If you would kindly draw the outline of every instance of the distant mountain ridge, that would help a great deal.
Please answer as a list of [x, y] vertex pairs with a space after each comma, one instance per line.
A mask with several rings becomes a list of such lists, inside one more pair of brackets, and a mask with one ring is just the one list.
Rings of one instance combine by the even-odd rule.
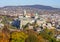
[[15, 7], [26, 7], [35, 8], [39, 9], [50, 10], [60, 10], [60, 8], [55, 8], [50, 6], [40, 5], [23, 5], [25, 6], [22, 5], [20, 6], [6, 6], [3, 8], [13, 7], [17, 8]]
[[60, 14], [60, 8], [55, 8], [50, 6], [38, 5], [23, 5], [25, 6], [22, 5], [20, 6], [10, 6], [0, 7], [0, 14], [4, 14], [2, 15], [6, 14], [6, 15], [10, 14], [8, 15], [13, 14], [23, 14], [24, 12], [24, 10], [28, 11], [26, 12], [30, 14], [35, 14], [37, 12], [39, 14]]

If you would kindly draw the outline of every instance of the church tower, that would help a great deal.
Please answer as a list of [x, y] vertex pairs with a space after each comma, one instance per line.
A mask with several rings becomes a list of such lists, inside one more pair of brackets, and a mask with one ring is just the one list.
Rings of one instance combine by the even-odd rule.
[[26, 17], [27, 12], [26, 11], [24, 8], [24, 15], [23, 13], [24, 17]]

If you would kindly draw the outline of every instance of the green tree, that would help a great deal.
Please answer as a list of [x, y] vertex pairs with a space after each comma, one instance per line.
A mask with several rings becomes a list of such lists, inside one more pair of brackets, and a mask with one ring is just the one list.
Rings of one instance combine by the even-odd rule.
[[46, 28], [47, 29], [45, 29], [41, 32], [40, 33], [40, 34], [44, 39], [49, 41], [50, 42], [56, 42], [56, 39], [53, 35], [55, 34], [53, 32]]
[[49, 42], [57, 42], [55, 38], [51, 38], [50, 40], [49, 38]]

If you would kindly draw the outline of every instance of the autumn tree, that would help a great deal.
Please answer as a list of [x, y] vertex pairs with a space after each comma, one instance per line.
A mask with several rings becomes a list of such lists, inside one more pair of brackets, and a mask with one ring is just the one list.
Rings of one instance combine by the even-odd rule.
[[43, 36], [41, 36], [36, 32], [32, 30], [28, 30], [27, 33], [28, 31], [28, 36], [25, 41], [26, 42], [44, 42], [44, 39], [41, 37]]
[[10, 36], [10, 32], [8, 28], [7, 29], [7, 25], [5, 25], [4, 28], [3, 28], [0, 36], [1, 38], [0, 37], [1, 41], [0, 42], [9, 42]]
[[27, 39], [26, 38], [25, 42], [39, 42], [38, 38], [34, 35], [29, 35]]
[[10, 42], [24, 42], [28, 35], [23, 32], [19, 31], [21, 32], [19, 32], [15, 31], [17, 32], [12, 32], [10, 35]]

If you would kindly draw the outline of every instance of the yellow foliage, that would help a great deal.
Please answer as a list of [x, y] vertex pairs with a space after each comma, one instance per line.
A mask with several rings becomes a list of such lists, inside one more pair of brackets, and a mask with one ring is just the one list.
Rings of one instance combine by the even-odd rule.
[[25, 41], [25, 39], [29, 36], [23, 32], [12, 32], [11, 37], [12, 38], [11, 42], [15, 41], [14, 40], [19, 41], [22, 40], [20, 41]]

